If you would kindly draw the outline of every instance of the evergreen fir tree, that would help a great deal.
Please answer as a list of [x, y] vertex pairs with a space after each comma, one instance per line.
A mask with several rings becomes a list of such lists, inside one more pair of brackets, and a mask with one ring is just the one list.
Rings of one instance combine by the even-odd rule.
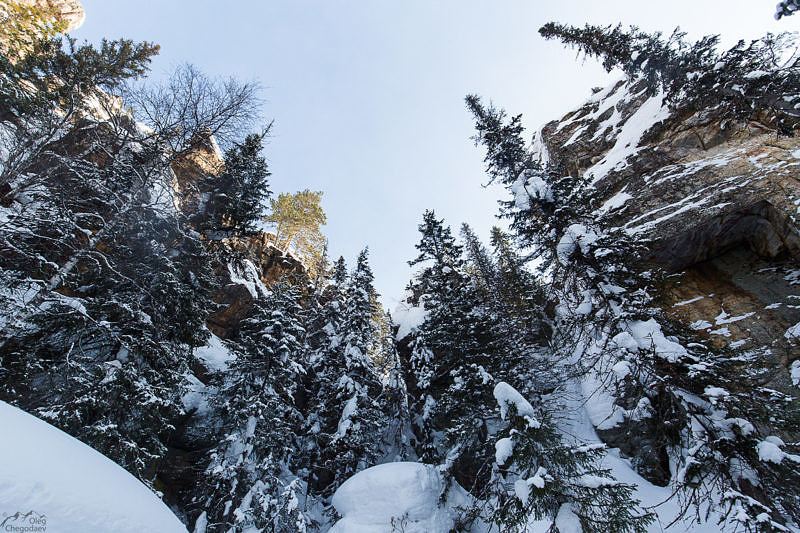
[[589, 56], [600, 58], [605, 69], [621, 68], [631, 79], [643, 79], [651, 96], [663, 91], [666, 101], [676, 111], [703, 111], [721, 119], [759, 120], [777, 129], [781, 134], [792, 135], [800, 117], [796, 104], [800, 102], [800, 59], [793, 56], [796, 38], [790, 34], [767, 35], [748, 44], [743, 40], [724, 52], [718, 52], [719, 36], [707, 36], [691, 44], [684, 40], [685, 34], [676, 29], [669, 38], [664, 39], [660, 33], [648, 34], [632, 26], [628, 32], [619, 25], [615, 27], [586, 26], [579, 28], [550, 22], [538, 31], [547, 39], [555, 38]]
[[502, 381], [495, 388], [495, 396], [500, 404], [503, 419], [510, 422], [496, 445], [496, 461], [501, 470], [496, 473], [502, 487], [497, 496], [498, 509], [492, 520], [504, 531], [526, 531], [529, 518], [553, 520], [553, 528], [557, 528], [556, 520], [576, 516], [584, 533], [644, 533], [654, 517], [637, 509], [638, 501], [633, 498], [634, 486], [621, 483], [613, 478], [608, 470], [597, 465], [604, 446], [569, 445], [547, 417], [543, 418], [517, 391]]
[[316, 392], [307, 424], [315, 442], [314, 447], [316, 457], [313, 466], [312, 488], [317, 492], [328, 496], [344, 481], [358, 471], [373, 464], [381, 451], [375, 444], [380, 442], [386, 416], [386, 404], [377, 400], [383, 391], [383, 385], [370, 355], [378, 345], [376, 317], [375, 293], [372, 283], [373, 277], [367, 261], [367, 250], [360, 254], [355, 270], [348, 276], [343, 257], [335, 263], [330, 286], [326, 288], [322, 298], [315, 343], [317, 347], [312, 357]]
[[266, 182], [270, 175], [266, 161], [261, 155], [263, 138], [267, 132], [260, 135], [249, 135], [242, 143], [237, 144], [226, 152], [224, 167], [220, 175], [207, 178], [212, 182], [207, 184], [211, 189], [204, 209], [202, 226], [205, 232], [215, 236], [238, 236], [254, 234], [257, 230], [255, 224], [262, 219], [265, 208], [265, 201], [271, 196]]
[[[632, 371], [611, 386], [619, 410], [627, 410], [622, 423], [666, 457], [666, 450], [680, 450], [682, 469], [674, 480], [683, 503], [682, 516], [694, 507], [699, 513], [718, 495], [723, 495], [723, 520], [732, 520], [753, 531], [780, 530], [787, 520], [797, 520], [796, 497], [786, 497], [800, 490], [795, 474], [789, 472], [788, 463], [770, 463], [754, 460], [757, 453], [774, 431], [786, 431], [798, 414], [785, 395], [764, 389], [758, 382], [759, 364], [731, 351], [712, 348], [692, 330], [664, 318], [653, 295], [658, 294], [664, 274], [646, 267], [646, 242], [635, 242], [623, 232], [601, 227], [592, 215], [596, 191], [579, 178], [553, 179], [555, 165], [529, 172], [532, 156], [502, 149], [506, 146], [518, 146], [522, 131], [516, 118], [507, 121], [503, 112], [483, 108], [475, 97], [467, 100], [477, 118], [478, 140], [487, 147], [487, 165], [490, 175], [499, 177], [515, 198], [502, 204], [521, 246], [534, 248], [550, 276], [548, 291], [558, 312], [553, 324], [550, 345], [555, 357], [579, 357], [572, 375], [608, 375], [613, 365], [624, 365]], [[651, 337], [661, 334], [665, 341], [638, 346], [624, 340], [633, 338], [633, 327], [654, 328]], [[742, 467], [762, 481], [782, 476], [787, 483], [780, 492], [758, 481], [759, 491], [741, 472]], [[718, 399], [708, 396], [720, 389], [727, 400], [722, 419], [716, 418]], [[520, 195], [521, 183], [526, 191]]]
[[347, 268], [346, 263], [343, 257], [344, 256], [340, 256], [335, 263], [333, 268], [332, 275], [332, 279], [335, 285], [334, 286], [338, 288], [343, 289], [345, 286], [348, 274], [347, 273]]
[[[46, 419], [110, 457], [152, 487], [160, 487], [163, 462], [176, 422], [185, 417], [182, 401], [192, 348], [203, 344], [208, 334], [203, 325], [212, 306], [208, 296], [212, 287], [211, 260], [201, 240], [176, 207], [169, 166], [175, 152], [166, 152], [163, 139], [180, 131], [192, 136], [216, 120], [208, 115], [218, 108], [219, 101], [185, 102], [182, 108], [195, 122], [172, 123], [166, 130], [140, 128], [114, 97], [127, 82], [143, 74], [158, 46], [127, 41], [104, 42], [99, 49], [69, 41], [39, 41], [20, 62], [4, 54], [0, 60], [0, 99], [4, 104], [0, 119], [5, 132], [0, 179], [0, 205], [11, 208], [1, 231], [0, 269], [4, 288], [0, 297], [0, 397]], [[226, 120], [235, 125], [241, 107], [226, 107]]]
[[426, 211], [420, 226], [421, 239], [417, 246], [420, 254], [410, 265], [425, 265], [409, 286], [427, 311], [426, 319], [418, 329], [411, 343], [409, 389], [414, 401], [412, 408], [416, 415], [416, 428], [419, 444], [418, 454], [423, 461], [447, 464], [448, 469], [463, 486], [480, 495], [491, 471], [488, 423], [494, 415], [491, 397], [491, 387], [495, 371], [502, 368], [501, 359], [514, 362], [522, 354], [501, 337], [498, 318], [489, 311], [483, 291], [465, 272], [461, 246], [457, 244], [450, 231], [431, 211]]
[[300, 481], [292, 472], [292, 466], [306, 463], [298, 435], [303, 419], [298, 404], [306, 362], [304, 311], [300, 303], [299, 287], [280, 281], [271, 286], [269, 296], [258, 301], [250, 316], [243, 322], [236, 344], [237, 358], [228, 371], [225, 383], [217, 399], [224, 436], [217, 447], [211, 451], [211, 460], [198, 506], [211, 532], [256, 528], [274, 531], [305, 531], [304, 527], [312, 523], [297, 505], [290, 509], [289, 500], [296, 499]]
[[23, 408], [36, 412], [64, 430], [92, 445], [150, 484], [175, 422], [181, 414], [179, 399], [191, 348], [205, 342], [204, 322], [210, 307], [206, 299], [211, 281], [207, 255], [201, 243], [183, 228], [174, 213], [147, 210], [131, 213], [105, 236], [113, 244], [64, 278], [58, 292], [48, 297], [41, 309], [32, 315], [2, 347], [4, 375], [2, 395]]
[[360, 251], [355, 269], [351, 275], [347, 290], [346, 305], [344, 311], [345, 335], [342, 341], [348, 345], [346, 349], [347, 358], [352, 356], [352, 360], [347, 361], [348, 366], [364, 365], [370, 361], [370, 355], [376, 350], [378, 339], [377, 320], [379, 309], [376, 303], [377, 295], [373, 286], [374, 277], [368, 262], [368, 249]]
[[525, 261], [515, 250], [508, 235], [495, 226], [491, 232], [491, 239], [496, 265], [496, 285], [497, 289], [495, 296], [505, 316], [512, 318], [531, 340], [535, 338], [543, 339], [546, 335], [549, 319], [545, 309], [546, 299], [543, 288], [532, 272], [526, 268]]
[[465, 253], [467, 261], [467, 265], [471, 272], [472, 277], [477, 280], [482, 289], [489, 295], [497, 289], [495, 282], [495, 266], [492, 258], [486, 249], [472, 229], [468, 224], [464, 223], [461, 228], [461, 235], [464, 242]]

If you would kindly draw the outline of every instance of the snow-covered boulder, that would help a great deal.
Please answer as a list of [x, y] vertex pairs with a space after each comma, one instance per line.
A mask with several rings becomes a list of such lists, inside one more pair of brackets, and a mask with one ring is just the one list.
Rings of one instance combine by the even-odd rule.
[[137, 479], [106, 457], [58, 429], [0, 400], [0, 425], [3, 437], [0, 441], [0, 510], [3, 514], [0, 520], [4, 532], [6, 527], [45, 527], [41, 531], [64, 533], [137, 533], [141, 532], [186, 533], [186, 528], [162, 501]]
[[335, 524], [329, 533], [390, 533], [394, 531], [403, 531], [407, 533], [448, 533], [454, 526], [454, 508], [468, 500], [468, 494], [455, 484], [449, 491], [446, 505], [440, 505], [440, 498], [445, 485], [439, 470], [434, 466], [410, 462], [396, 462], [379, 465], [360, 472], [345, 482], [334, 494], [332, 502], [336, 510], [343, 518]]

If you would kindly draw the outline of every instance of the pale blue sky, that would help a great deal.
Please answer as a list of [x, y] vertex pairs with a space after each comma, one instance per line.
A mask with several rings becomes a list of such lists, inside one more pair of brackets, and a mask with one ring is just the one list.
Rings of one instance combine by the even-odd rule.
[[435, 0], [371, 1], [235, 0], [82, 0], [87, 13], [85, 24], [73, 36], [95, 42], [104, 37], [155, 41], [163, 47], [153, 66], [154, 74], [164, 73], [181, 62], [191, 62], [210, 75], [233, 75], [245, 80], [257, 79], [264, 86], [265, 117], [276, 121], [266, 152], [273, 173], [271, 187], [274, 193], [308, 188], [326, 191], [323, 202], [329, 221], [326, 230], [333, 259], [342, 253], [351, 265], [362, 246], [369, 245], [377, 289], [392, 309], [407, 283], [422, 211], [431, 207], [457, 231], [462, 221], [468, 221], [485, 240], [495, 220], [499, 190], [481, 188], [484, 178], [481, 151], [471, 143], [472, 121], [462, 102], [467, 93], [476, 93], [515, 113], [522, 113], [530, 131], [584, 102], [593, 86], [604, 85], [618, 75], [605, 73], [596, 63], [575, 61], [575, 53], [538, 37], [538, 27], [551, 20], [576, 24], [636, 24], [644, 29], [670, 32], [679, 25], [693, 37], [719, 32], [727, 42], [771, 32], [800, 29], [800, 17], [773, 20], [775, 0], [695, 0], [507, 1]]

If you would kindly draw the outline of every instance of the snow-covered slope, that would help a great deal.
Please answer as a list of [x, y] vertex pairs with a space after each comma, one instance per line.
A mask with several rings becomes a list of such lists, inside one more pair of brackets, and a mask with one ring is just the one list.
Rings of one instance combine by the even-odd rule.
[[138, 480], [109, 459], [58, 429], [0, 400], [0, 425], [2, 432], [0, 443], [0, 523], [4, 532], [8, 526], [44, 526], [47, 533], [139, 533], [143, 532], [164, 533], [186, 533], [186, 528], [161, 500]]
[[[610, 470], [614, 478], [623, 483], [635, 485], [636, 489], [634, 497], [640, 500], [642, 507], [656, 513], [656, 519], [648, 528], [649, 533], [663, 533], [668, 525], [672, 523], [680, 513], [680, 498], [673, 494], [674, 488], [670, 486], [664, 487], [656, 486], [645, 479], [634, 470], [629, 459], [621, 457], [619, 449], [609, 448], [601, 461], [602, 466]], [[602, 443], [595, 431], [591, 417], [596, 401], [591, 387], [575, 383], [572, 387], [568, 387], [562, 399], [565, 409], [565, 418], [563, 422], [562, 430], [567, 438], [571, 438], [578, 442], [590, 445]], [[720, 516], [712, 511], [703, 523], [692, 523], [693, 513], [689, 512], [685, 518], [676, 522], [670, 529], [677, 532], [710, 533], [729, 531], [736, 531], [737, 523], [718, 524]]]
[[440, 506], [440, 497], [445, 487], [445, 483], [438, 469], [434, 466], [410, 462], [394, 462], [380, 465], [361, 471], [344, 483], [335, 493], [332, 502], [337, 511], [343, 518], [331, 529], [329, 533], [388, 533], [399, 531], [410, 533], [447, 533], [453, 529], [456, 508], [468, 502], [469, 495], [454, 482], [448, 492], [446, 505]]

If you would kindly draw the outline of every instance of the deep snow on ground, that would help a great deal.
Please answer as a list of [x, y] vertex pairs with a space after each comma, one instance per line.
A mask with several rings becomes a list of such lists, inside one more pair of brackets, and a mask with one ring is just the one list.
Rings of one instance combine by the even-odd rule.
[[[358, 473], [343, 484], [336, 493], [332, 503], [342, 518], [329, 533], [389, 533], [402, 530], [407, 533], [448, 533], [453, 526], [458, 507], [470, 504], [470, 497], [457, 483], [448, 495], [445, 507], [439, 507], [440, 496], [445, 483], [436, 466], [405, 462], [378, 465]], [[656, 514], [658, 518], [647, 528], [650, 533], [674, 532], [717, 533], [733, 530], [733, 525], [717, 524], [719, 516], [712, 511], [705, 523], [693, 523], [691, 510], [686, 517], [666, 529], [680, 513], [680, 501], [673, 494], [672, 488], [655, 486], [637, 474], [627, 459], [621, 457], [618, 449], [609, 449], [601, 462], [618, 481], [637, 486], [635, 497], [641, 501], [641, 505]], [[561, 428], [566, 438], [585, 444], [601, 444], [586, 409], [585, 387], [575, 382], [559, 401], [564, 404], [566, 416], [561, 422]], [[566, 504], [559, 511], [556, 520], [561, 533], [580, 533], [581, 529], [576, 517]], [[531, 520], [526, 527], [526, 533], [546, 533], [551, 525], [549, 520]], [[485, 524], [474, 525], [471, 533], [483, 533], [489, 530]]]
[[335, 524], [329, 533], [389, 533], [399, 531], [407, 533], [448, 533], [454, 525], [455, 508], [468, 502], [470, 496], [454, 482], [449, 491], [446, 506], [440, 506], [438, 501], [446, 484], [437, 467], [414, 462], [395, 462], [380, 465], [361, 471], [344, 483], [336, 492], [332, 501], [334, 507], [343, 518]]
[[[0, 426], [2, 430], [0, 441], [0, 525], [5, 532], [7, 526], [46, 526], [46, 533], [139, 533], [143, 532], [164, 533], [186, 533], [186, 528], [161, 500], [137, 479], [106, 457], [58, 429], [0, 400]], [[15, 518], [16, 513], [24, 515], [32, 511], [31, 516]], [[29, 523], [43, 518], [45, 522]]]

